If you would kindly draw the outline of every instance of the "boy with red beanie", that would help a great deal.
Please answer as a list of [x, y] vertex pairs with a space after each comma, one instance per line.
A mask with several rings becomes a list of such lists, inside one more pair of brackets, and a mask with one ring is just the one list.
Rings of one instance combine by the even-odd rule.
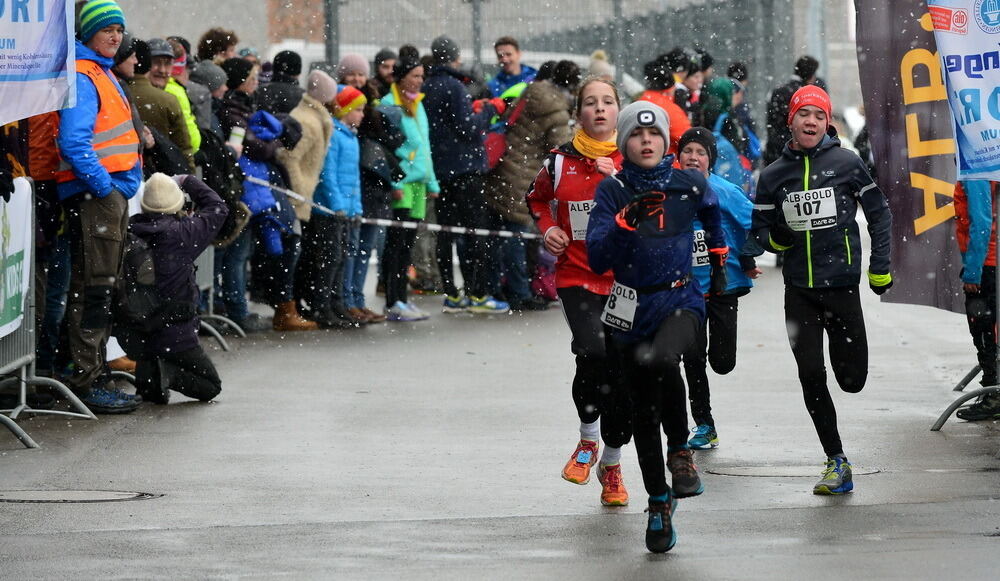
[[832, 104], [825, 90], [809, 84], [795, 92], [789, 102], [788, 125], [792, 134], [778, 159], [762, 171], [759, 178], [752, 220], [752, 233], [765, 251], [784, 252], [785, 310], [786, 326], [806, 404], [827, 458], [823, 476], [813, 489], [814, 494], [843, 494], [853, 490], [851, 465], [844, 453], [838, 430], [836, 410], [828, 388], [823, 349], [823, 333], [828, 336], [831, 365], [840, 389], [850, 393], [860, 392], [865, 384], [868, 366], [868, 350], [859, 289], [862, 245], [855, 215], [859, 204], [865, 214], [872, 243], [870, 265], [867, 276], [871, 290], [880, 296], [891, 287], [890, 260], [891, 214], [885, 197], [871, 178], [862, 159], [841, 146], [835, 129], [829, 125]]

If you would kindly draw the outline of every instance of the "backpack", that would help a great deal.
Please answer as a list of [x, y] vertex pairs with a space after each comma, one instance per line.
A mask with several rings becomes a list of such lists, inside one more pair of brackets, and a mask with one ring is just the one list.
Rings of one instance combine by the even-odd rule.
[[145, 335], [161, 330], [166, 324], [187, 321], [197, 315], [197, 308], [193, 302], [162, 298], [157, 286], [152, 249], [146, 241], [129, 231], [125, 247], [121, 277], [118, 283], [113, 315], [115, 327]]
[[486, 153], [488, 170], [492, 170], [499, 164], [508, 147], [507, 138], [507, 130], [516, 123], [524, 109], [526, 105], [526, 100], [522, 97], [513, 109], [509, 116], [495, 124], [487, 131], [484, 141]]

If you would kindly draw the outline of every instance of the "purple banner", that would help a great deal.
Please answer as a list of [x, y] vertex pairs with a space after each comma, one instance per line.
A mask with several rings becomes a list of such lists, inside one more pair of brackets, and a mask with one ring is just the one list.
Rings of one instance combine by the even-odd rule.
[[887, 195], [893, 216], [892, 254], [894, 286], [882, 299], [888, 302], [924, 305], [964, 313], [964, 297], [959, 276], [961, 262], [954, 236], [953, 188], [956, 177], [955, 149], [948, 98], [936, 49], [932, 20], [925, 0], [855, 0], [857, 16], [857, 51], [865, 110], [879, 186]]

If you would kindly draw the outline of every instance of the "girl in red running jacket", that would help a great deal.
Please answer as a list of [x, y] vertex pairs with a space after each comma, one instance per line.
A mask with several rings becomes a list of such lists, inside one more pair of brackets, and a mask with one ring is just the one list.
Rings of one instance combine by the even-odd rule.
[[627, 399], [620, 399], [622, 390], [613, 388], [606, 354], [604, 329], [600, 318], [613, 282], [611, 272], [595, 273], [588, 267], [586, 237], [589, 216], [598, 183], [621, 168], [622, 156], [616, 146], [616, 128], [620, 100], [614, 83], [592, 77], [583, 83], [577, 96], [576, 114], [579, 127], [572, 141], [552, 151], [545, 161], [526, 197], [527, 205], [543, 236], [546, 249], [558, 257], [555, 276], [558, 295], [572, 334], [571, 348], [576, 358], [576, 370], [572, 390], [580, 421], [580, 441], [561, 473], [564, 479], [580, 485], [589, 483], [591, 468], [598, 460], [599, 436], [604, 440], [605, 448], [598, 467], [598, 478], [602, 485], [601, 501], [605, 505], [628, 505], [628, 494], [622, 480], [620, 464], [620, 448], [631, 439], [631, 409]]

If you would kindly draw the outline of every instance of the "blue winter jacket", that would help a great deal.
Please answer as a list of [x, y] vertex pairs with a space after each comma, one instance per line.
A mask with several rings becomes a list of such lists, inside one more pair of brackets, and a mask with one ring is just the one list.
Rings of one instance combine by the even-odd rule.
[[486, 166], [484, 135], [497, 111], [493, 104], [486, 104], [477, 115], [473, 110], [471, 97], [460, 79], [463, 74], [447, 66], [435, 66], [430, 68], [422, 89], [425, 94], [423, 102], [430, 125], [432, 159], [438, 181], [448, 183], [462, 175], [485, 172]]
[[[342, 212], [350, 218], [362, 215], [360, 164], [360, 150], [358, 138], [352, 130], [338, 119], [334, 119], [334, 129], [318, 184], [313, 197], [313, 202], [336, 212]], [[315, 215], [326, 215], [314, 208], [312, 212]]]
[[501, 97], [506, 90], [515, 85], [522, 82], [529, 83], [533, 81], [538, 73], [536, 68], [521, 64], [521, 73], [518, 75], [509, 75], [501, 70], [496, 76], [486, 84], [494, 97]]
[[[673, 156], [667, 156], [655, 170], [642, 170], [627, 160], [618, 175], [604, 179], [598, 186], [587, 232], [588, 263], [594, 272], [613, 271], [616, 282], [638, 291], [638, 303], [632, 329], [628, 331], [612, 329], [612, 337], [621, 342], [634, 342], [653, 336], [667, 316], [679, 309], [692, 311], [703, 321], [705, 316], [704, 297], [697, 284], [684, 284], [680, 288], [653, 289], [691, 276], [695, 217], [699, 219], [706, 232], [706, 242], [709, 249], [726, 247], [717, 198], [703, 175], [695, 170], [672, 169]], [[661, 221], [649, 217], [641, 221], [637, 229], [631, 230], [618, 224], [615, 217], [637, 193], [659, 191], [665, 194]], [[653, 171], [659, 172], [659, 177], [651, 182], [647, 176]]]
[[[730, 257], [726, 264], [727, 280], [726, 294], [742, 293], [753, 286], [753, 282], [744, 272], [737, 255], [747, 240], [751, 223], [753, 203], [744, 191], [720, 176], [713, 173], [708, 177], [708, 184], [718, 200], [726, 243], [730, 250]], [[700, 289], [705, 293], [709, 288], [711, 269], [707, 262], [699, 266], [693, 264], [693, 271]], [[694, 227], [696, 231], [703, 230], [700, 221], [696, 219]]]
[[[404, 179], [400, 182], [391, 184], [394, 189], [401, 189], [403, 184], [412, 183], [426, 183], [429, 193], [440, 193], [440, 188], [435, 173], [431, 155], [430, 137], [428, 120], [424, 106], [421, 101], [416, 108], [416, 116], [412, 117], [403, 112], [401, 116], [401, 128], [405, 137], [405, 142], [394, 152], [398, 159], [405, 174]], [[380, 101], [384, 105], [398, 106], [395, 93], [391, 92]]]
[[[132, 169], [111, 174], [101, 165], [92, 145], [95, 124], [99, 108], [99, 101], [96, 87], [87, 75], [77, 72], [76, 77], [77, 103], [75, 107], [60, 111], [59, 134], [56, 141], [62, 158], [70, 165], [77, 179], [56, 185], [60, 201], [81, 193], [89, 192], [103, 198], [116, 189], [128, 199], [136, 194], [142, 182], [142, 163], [137, 163]], [[114, 64], [113, 59], [103, 57], [77, 40], [76, 45], [76, 59], [81, 60], [91, 60], [100, 65], [113, 81], [123, 100], [128, 100], [110, 69]]]

